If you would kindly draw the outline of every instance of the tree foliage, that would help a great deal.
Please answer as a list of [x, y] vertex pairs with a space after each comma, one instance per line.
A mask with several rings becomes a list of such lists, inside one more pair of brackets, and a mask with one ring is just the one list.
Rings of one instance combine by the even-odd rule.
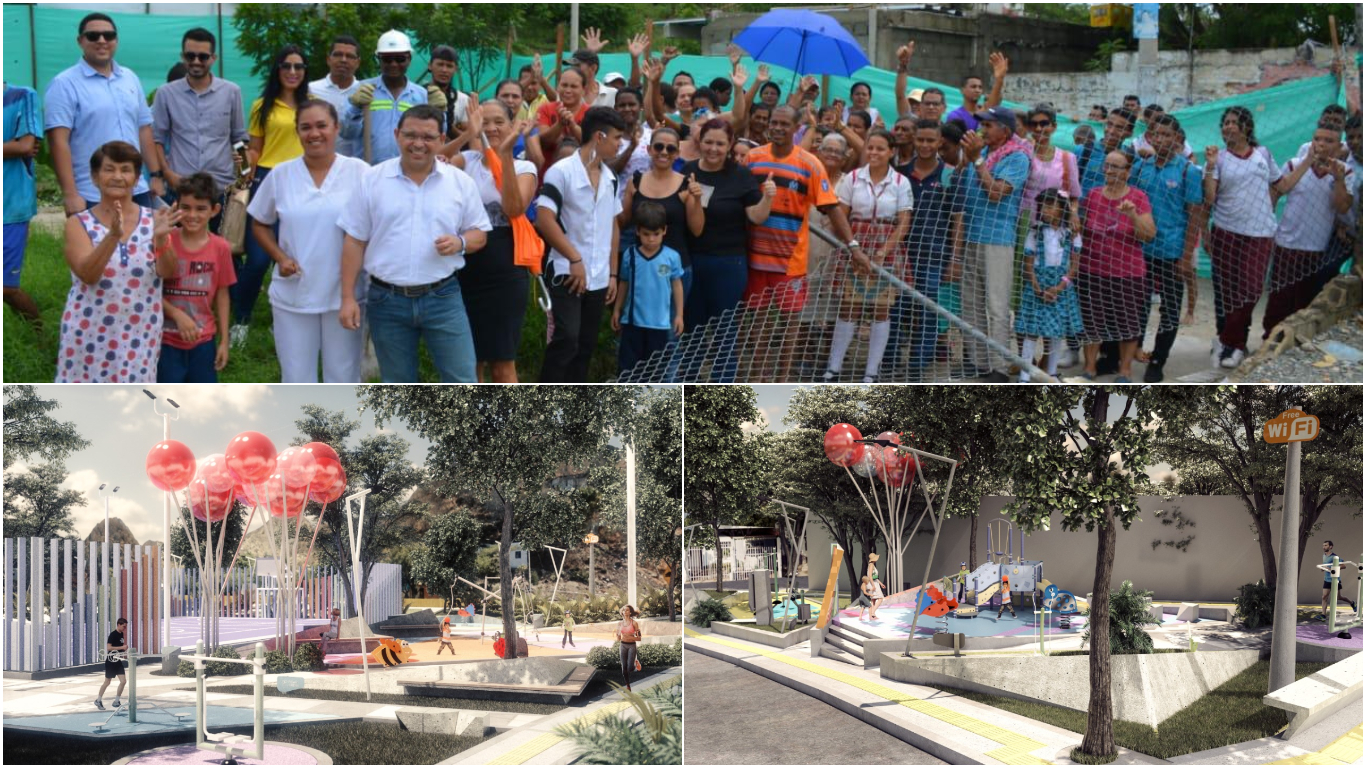
[[[185, 507], [177, 510], [197, 539], [193, 540], [186, 535], [185, 527], [172, 522], [170, 537], [171, 554], [180, 558], [183, 566], [189, 568], [197, 567], [198, 560], [204, 558], [206, 539], [210, 533], [208, 524], [193, 517], [189, 509]], [[219, 563], [226, 569], [230, 564], [245, 531], [249, 511], [239, 502], [234, 502], [232, 509], [222, 521], [216, 521], [212, 526], [212, 549], [217, 552], [220, 534], [224, 540]], [[261, 514], [268, 514], [263, 508], [256, 512], [258, 521]], [[197, 549], [198, 559], [192, 549]], [[195, 540], [199, 546], [194, 547]]]
[[293, 44], [302, 48], [310, 80], [321, 78], [328, 73], [326, 61], [333, 39], [339, 35], [350, 35], [359, 41], [360, 62], [356, 77], [371, 77], [378, 74], [378, 64], [373, 54], [380, 36], [389, 29], [407, 29], [412, 15], [405, 5], [381, 3], [312, 3], [308, 4], [244, 3], [237, 6], [232, 22], [239, 32], [238, 47], [254, 62], [252, 73], [264, 79], [278, 51], [286, 45]]
[[60, 462], [74, 452], [89, 446], [89, 441], [81, 437], [74, 423], [59, 421], [50, 414], [61, 407], [57, 400], [40, 398], [32, 385], [9, 385], [4, 387], [3, 428], [3, 468], [7, 469], [17, 460], [27, 460], [35, 455], [48, 462]]
[[[614, 432], [630, 421], [640, 391], [630, 387], [550, 386], [504, 387], [449, 386], [433, 387], [372, 386], [358, 388], [359, 398], [380, 424], [397, 419], [431, 443], [426, 464], [436, 490], [448, 496], [465, 495], [495, 502], [500, 521], [500, 595], [503, 605], [513, 605], [509, 552], [515, 540], [528, 550], [575, 541], [582, 535], [585, 519], [572, 491], [557, 491], [549, 486], [561, 468], [587, 466], [608, 442]], [[514, 612], [504, 611], [504, 637], [515, 636]]]
[[64, 462], [58, 459], [21, 471], [4, 471], [4, 535], [10, 538], [40, 537], [53, 538], [74, 534], [73, 508], [85, 506], [85, 494], [60, 487], [68, 475]]
[[476, 558], [482, 539], [482, 526], [462, 509], [431, 517], [429, 527], [422, 540], [423, 545], [414, 552], [413, 577], [415, 581], [423, 581], [433, 588], [449, 605], [450, 593], [449, 586], [455, 583], [456, 576], [472, 577]]
[[689, 542], [714, 543], [717, 548], [717, 590], [722, 589], [722, 570], [719, 566], [720, 554], [720, 526], [732, 524], [753, 510], [763, 489], [764, 471], [760, 438], [745, 433], [744, 424], [759, 424], [760, 418], [753, 388], [746, 386], [688, 386], [685, 392], [686, 469], [688, 502], [685, 508], [686, 523], [707, 526]]

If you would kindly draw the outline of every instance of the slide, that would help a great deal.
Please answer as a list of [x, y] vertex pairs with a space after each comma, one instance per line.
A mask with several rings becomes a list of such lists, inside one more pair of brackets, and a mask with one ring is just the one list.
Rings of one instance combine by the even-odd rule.
[[976, 605], [980, 606], [988, 604], [993, 596], [999, 591], [999, 583], [994, 582], [985, 589], [977, 593]]

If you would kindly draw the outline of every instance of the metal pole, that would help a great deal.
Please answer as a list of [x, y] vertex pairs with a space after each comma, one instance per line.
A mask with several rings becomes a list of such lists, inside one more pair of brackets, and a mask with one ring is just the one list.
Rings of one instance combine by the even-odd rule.
[[1328, 607], [1328, 625], [1330, 634], [1336, 634], [1337, 630], [1336, 625], [1337, 602], [1338, 598], [1340, 575], [1340, 558], [1334, 554], [1331, 565], [1333, 569], [1329, 573], [1331, 576], [1331, 583]]
[[628, 601], [632, 606], [637, 606], [637, 552], [636, 507], [635, 458], [634, 446], [627, 444], [626, 449], [626, 504], [628, 551]]
[[571, 4], [570, 36], [571, 50], [576, 50], [579, 44], [580, 34], [580, 24], [579, 3], [573, 1]]
[[1297, 539], [1300, 516], [1300, 476], [1301, 442], [1289, 442], [1283, 489], [1284, 499], [1281, 526], [1279, 555], [1281, 566], [1278, 570], [1273, 626], [1271, 664], [1268, 693], [1273, 693], [1295, 681], [1295, 641], [1297, 598], [1297, 574], [1294, 567], [1298, 547]]
[[[171, 529], [170, 510], [170, 500], [167, 494], [163, 493], [163, 551], [162, 562], [163, 574], [169, 572], [170, 538]], [[162, 582], [163, 610], [163, 622], [162, 643], [163, 649], [170, 645], [170, 590], [169, 581], [163, 578]], [[169, 440], [169, 413], [163, 413], [163, 440]], [[221, 29], [219, 39], [221, 39]], [[156, 409], [154, 404], [154, 413]]]

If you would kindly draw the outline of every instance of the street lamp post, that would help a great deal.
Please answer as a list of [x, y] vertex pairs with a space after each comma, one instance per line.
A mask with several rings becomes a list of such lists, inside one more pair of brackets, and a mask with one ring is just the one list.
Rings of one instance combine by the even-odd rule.
[[[108, 581], [110, 570], [110, 553], [111, 549], [109, 523], [110, 497], [120, 489], [115, 485], [110, 492], [105, 493], [106, 483], [102, 483], [98, 490], [104, 501], [104, 513], [105, 517], [104, 530], [104, 538], [102, 552], [102, 562], [101, 581], [107, 597], [109, 593]], [[110, 620], [108, 614], [108, 609], [101, 609], [106, 614], [102, 618], [104, 634], [108, 634]], [[98, 603], [104, 606], [109, 606], [109, 600]]]
[[[171, 527], [170, 494], [163, 494], [163, 529], [162, 552], [162, 634], [161, 641], [163, 649], [170, 645], [170, 608], [171, 602], [169, 573], [170, 569], [170, 533]], [[153, 402], [154, 414], [161, 416], [163, 423], [163, 440], [169, 440], [169, 422], [179, 418], [178, 410], [180, 406], [173, 400], [165, 397], [165, 402], [175, 409], [163, 412], [158, 407], [158, 397], [146, 389], [142, 390]]]

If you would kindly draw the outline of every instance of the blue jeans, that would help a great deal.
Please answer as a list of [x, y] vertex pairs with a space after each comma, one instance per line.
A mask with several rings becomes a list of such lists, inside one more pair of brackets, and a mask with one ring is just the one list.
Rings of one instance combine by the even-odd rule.
[[[671, 329], [669, 335], [669, 343], [674, 345], [670, 352], [665, 381], [670, 382], [677, 382], [679, 369], [683, 356], [682, 351], [684, 346], [680, 343], [681, 337], [673, 334]], [[686, 309], [691, 290], [693, 275], [692, 266], [684, 267], [682, 279], [684, 311], [686, 317]]]
[[[882, 373], [892, 376], [902, 343], [910, 343], [908, 367], [914, 371], [933, 366], [939, 334], [938, 317], [932, 310], [903, 293], [892, 307], [889, 318], [891, 322], [889, 341], [883, 360]], [[938, 301], [939, 288], [946, 261], [942, 255], [930, 254], [915, 255], [911, 256], [912, 286], [931, 300]]]
[[699, 375], [703, 356], [713, 356], [711, 380], [718, 383], [733, 383], [737, 371], [736, 342], [738, 316], [734, 313], [743, 300], [748, 278], [748, 260], [746, 256], [711, 256], [694, 254], [691, 267], [695, 289], [690, 291], [685, 306], [685, 324], [690, 331], [731, 312], [729, 321], [717, 323], [710, 347], [699, 347], [688, 362], [684, 375], [685, 381], [696, 381]]
[[210, 339], [188, 350], [181, 349], [162, 344], [157, 370], [157, 383], [217, 383], [217, 373], [215, 369], [216, 343], [214, 339]]
[[443, 383], [476, 383], [476, 360], [472, 333], [461, 296], [459, 281], [452, 277], [445, 286], [417, 298], [409, 298], [371, 283], [369, 287], [366, 311], [382, 379], [386, 383], [416, 383], [419, 379], [418, 351], [420, 338], [424, 340]]
[[[272, 264], [272, 260], [256, 239], [253, 232], [252, 220], [249, 219], [244, 244], [244, 263], [238, 264], [236, 284], [229, 289], [234, 310], [234, 323], [239, 324], [248, 324], [251, 318], [254, 306], [261, 293], [265, 277]], [[271, 169], [259, 166], [250, 188], [250, 197], [254, 199], [255, 194]], [[278, 221], [273, 230], [277, 238], [279, 234]]]

